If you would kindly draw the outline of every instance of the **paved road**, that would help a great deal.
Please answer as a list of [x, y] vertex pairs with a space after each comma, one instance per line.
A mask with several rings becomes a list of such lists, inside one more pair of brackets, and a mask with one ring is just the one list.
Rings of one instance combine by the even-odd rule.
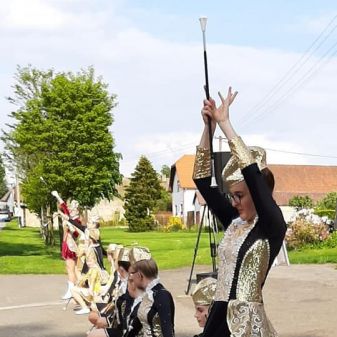
[[[281, 337], [337, 337], [337, 269], [332, 265], [294, 265], [289, 267], [273, 267], [264, 289], [264, 297], [267, 314]], [[58, 299], [65, 289], [65, 276], [37, 275], [1, 275], [0, 280], [0, 337], [73, 337], [84, 336], [90, 325], [85, 316], [78, 316], [73, 313], [71, 306], [67, 311], [63, 311], [63, 301]], [[190, 297], [184, 295], [190, 270], [188, 267], [181, 269], [161, 272], [160, 276], [162, 281], [174, 296], [176, 307], [176, 337], [190, 337], [200, 331], [193, 317], [193, 305]], [[209, 267], [198, 267], [196, 272], [209, 271]]]

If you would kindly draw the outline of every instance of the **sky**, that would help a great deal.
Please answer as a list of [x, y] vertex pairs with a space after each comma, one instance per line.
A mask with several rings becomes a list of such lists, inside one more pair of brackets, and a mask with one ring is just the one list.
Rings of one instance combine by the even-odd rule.
[[[203, 129], [203, 124], [200, 113], [204, 96], [203, 88], [204, 82], [203, 48], [199, 17], [204, 16], [208, 18], [206, 34], [210, 90], [212, 96], [218, 101], [217, 92], [226, 93], [230, 84], [239, 94], [230, 109], [232, 124], [248, 145], [258, 145], [267, 149], [268, 163], [286, 164], [337, 165], [337, 1], [307, 0], [244, 1], [156, 0], [12, 0], [0, 2], [0, 43], [1, 47], [0, 86], [0, 128], [4, 130], [10, 121], [8, 114], [14, 108], [4, 99], [12, 94], [17, 65], [24, 66], [30, 64], [36, 68], [46, 70], [52, 68], [58, 72], [68, 71], [77, 72], [92, 65], [97, 75], [109, 84], [108, 91], [117, 95], [118, 106], [113, 109], [114, 122], [111, 129], [116, 143], [116, 150], [124, 156], [120, 166], [121, 173], [128, 176], [132, 173], [141, 155], [146, 155], [158, 172], [163, 165], [173, 165], [183, 154], [193, 154]], [[214, 141], [214, 150], [227, 150], [227, 143], [218, 139], [223, 134], [217, 129]]]

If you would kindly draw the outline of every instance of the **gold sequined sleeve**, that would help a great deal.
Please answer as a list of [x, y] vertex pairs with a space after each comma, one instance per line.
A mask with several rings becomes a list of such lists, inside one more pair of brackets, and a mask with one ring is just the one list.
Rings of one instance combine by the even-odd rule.
[[238, 163], [239, 168], [242, 169], [246, 167], [255, 162], [255, 161], [249, 149], [243, 141], [239, 135], [228, 142], [232, 155], [235, 157]]
[[193, 175], [193, 179], [199, 179], [209, 177], [211, 176], [211, 161], [210, 150], [197, 146], [197, 150], [195, 159]]

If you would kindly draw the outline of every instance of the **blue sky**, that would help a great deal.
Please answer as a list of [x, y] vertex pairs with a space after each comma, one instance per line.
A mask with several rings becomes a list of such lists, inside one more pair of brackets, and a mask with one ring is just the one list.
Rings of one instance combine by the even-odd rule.
[[[109, 85], [109, 91], [118, 95], [118, 105], [113, 112], [115, 120], [112, 130], [118, 151], [122, 152], [121, 172], [127, 176], [132, 172], [140, 156], [146, 154], [158, 171], [163, 164], [171, 165], [183, 154], [194, 153], [202, 128], [200, 113], [203, 96], [203, 82], [202, 37], [198, 17], [207, 16], [207, 43], [211, 94], [215, 97], [218, 90], [225, 92], [229, 84], [240, 92], [231, 110], [233, 124], [249, 145], [265, 146], [269, 163], [337, 165], [337, 142], [335, 138], [337, 97], [336, 93], [337, 79], [337, 3], [333, 1], [194, 1], [54, 0], [13, 0], [0, 4], [1, 71], [0, 127], [4, 128], [8, 121], [7, 115], [12, 108], [3, 97], [11, 95], [16, 64], [23, 66], [29, 64], [42, 69], [53, 68], [57, 71], [76, 71], [92, 65]], [[315, 45], [308, 54], [307, 49], [315, 41]], [[213, 147], [218, 149], [218, 140]]]

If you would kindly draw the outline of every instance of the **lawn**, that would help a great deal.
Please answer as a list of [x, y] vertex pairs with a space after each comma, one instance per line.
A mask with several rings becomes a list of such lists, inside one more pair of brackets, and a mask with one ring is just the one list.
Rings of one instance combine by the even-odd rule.
[[[59, 242], [52, 248], [45, 246], [40, 236], [39, 228], [18, 228], [17, 222], [13, 221], [0, 231], [0, 274], [60, 274], [65, 273], [64, 264], [60, 258], [59, 247]], [[120, 243], [124, 245], [139, 245], [149, 247], [160, 269], [168, 269], [186, 266], [191, 266], [195, 248], [197, 236], [197, 232], [193, 231], [174, 232], [170, 233], [155, 232], [131, 233], [123, 229], [117, 229], [109, 227], [103, 227], [101, 231], [103, 246], [106, 248], [109, 243]], [[291, 263], [337, 263], [337, 248], [325, 248], [321, 249], [303, 249], [299, 251], [289, 251], [289, 258]], [[197, 254], [196, 264], [211, 264], [208, 233], [202, 233]], [[58, 238], [58, 233], [56, 232], [54, 237]], [[223, 234], [219, 233], [218, 238]]]
[[[22, 273], [45, 274], [53, 273], [56, 274], [65, 273], [64, 264], [60, 258], [59, 247], [59, 241], [54, 248], [45, 247], [38, 228], [18, 228], [17, 222], [13, 221], [0, 231], [0, 274], [18, 274]], [[186, 266], [191, 266], [197, 237], [197, 232], [193, 231], [187, 232], [174, 232], [170, 233], [154, 232], [130, 233], [123, 229], [117, 229], [109, 227], [103, 227], [101, 230], [102, 243], [105, 248], [111, 243], [120, 243], [124, 245], [139, 245], [149, 247], [160, 269], [168, 269]], [[211, 264], [208, 233], [202, 233], [197, 254], [196, 264]], [[58, 232], [54, 235], [58, 240]]]

